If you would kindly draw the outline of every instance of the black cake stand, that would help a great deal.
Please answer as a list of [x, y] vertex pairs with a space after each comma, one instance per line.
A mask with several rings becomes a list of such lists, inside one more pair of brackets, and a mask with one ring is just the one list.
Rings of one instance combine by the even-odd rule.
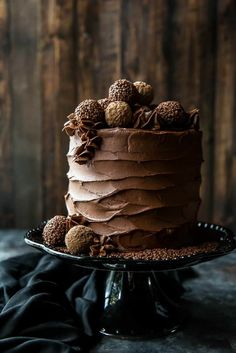
[[29, 245], [42, 251], [78, 266], [93, 269], [106, 271], [106, 278], [103, 295], [104, 301], [104, 309], [100, 321], [100, 332], [107, 335], [111, 335], [121, 338], [153, 337], [174, 332], [181, 324], [184, 320], [186, 315], [184, 309], [180, 304], [179, 298], [183, 292], [183, 288], [178, 276], [181, 270], [200, 263], [212, 260], [220, 256], [225, 255], [232, 251], [236, 248], [236, 242], [233, 234], [230, 230], [218, 225], [202, 222], [196, 223], [197, 231], [201, 233], [201, 238], [204, 233], [213, 237], [219, 244], [216, 250], [212, 251], [185, 256], [180, 256], [172, 259], [160, 260], [136, 260], [117, 258], [100, 257], [80, 256], [76, 256], [61, 252], [44, 244], [42, 240], [42, 230], [45, 223], [36, 229], [30, 230], [25, 237], [25, 242]]

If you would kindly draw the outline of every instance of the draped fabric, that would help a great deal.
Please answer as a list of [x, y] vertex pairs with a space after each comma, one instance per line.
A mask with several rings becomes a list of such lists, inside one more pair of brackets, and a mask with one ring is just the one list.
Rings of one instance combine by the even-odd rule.
[[98, 320], [102, 302], [104, 271], [91, 271], [65, 262], [51, 256], [33, 253], [0, 262], [0, 353], [30, 353], [34, 352], [41, 353], [70, 353], [87, 351], [96, 339]]
[[[48, 255], [33, 252], [0, 262], [0, 353], [30, 353], [34, 352], [41, 353], [64, 353], [87, 352], [99, 340], [98, 329], [103, 306], [105, 282], [108, 271], [100, 271], [85, 269]], [[184, 290], [181, 283], [193, 274], [182, 270], [185, 276], [180, 279], [177, 271], [158, 273], [159, 282], [169, 297], [176, 301], [182, 295]]]

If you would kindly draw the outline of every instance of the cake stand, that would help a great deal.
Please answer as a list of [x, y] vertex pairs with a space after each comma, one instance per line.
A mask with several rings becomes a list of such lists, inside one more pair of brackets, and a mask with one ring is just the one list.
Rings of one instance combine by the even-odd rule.
[[121, 338], [153, 337], [174, 332], [183, 322], [186, 316], [184, 307], [180, 305], [180, 297], [183, 292], [183, 288], [178, 276], [181, 270], [200, 263], [212, 260], [220, 256], [225, 255], [232, 251], [236, 248], [236, 242], [233, 233], [228, 229], [221, 226], [203, 222], [196, 223], [197, 232], [201, 232], [201, 236], [205, 234], [211, 235], [219, 244], [216, 250], [202, 253], [162, 260], [136, 260], [117, 258], [102, 257], [76, 256], [64, 253], [46, 245], [42, 241], [42, 229], [46, 222], [43, 222], [41, 226], [28, 232], [25, 237], [25, 242], [29, 245], [42, 251], [78, 266], [98, 270], [105, 270], [106, 279], [102, 294], [104, 299], [103, 312], [100, 319], [100, 332], [106, 335], [110, 335]]

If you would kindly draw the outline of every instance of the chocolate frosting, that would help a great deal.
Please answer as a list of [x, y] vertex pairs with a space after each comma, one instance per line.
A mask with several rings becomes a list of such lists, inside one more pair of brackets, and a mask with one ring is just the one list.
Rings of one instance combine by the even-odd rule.
[[115, 244], [119, 250], [141, 249], [158, 247], [160, 237], [195, 221], [200, 203], [199, 190], [201, 179], [200, 171], [202, 160], [202, 150], [201, 145], [202, 133], [193, 129], [182, 131], [156, 131], [136, 129], [114, 128], [98, 130], [97, 135], [101, 137], [102, 141], [100, 149], [96, 151], [94, 158], [85, 165], [79, 165], [75, 160], [75, 152], [82, 142], [77, 132], [70, 137], [70, 145], [68, 153], [69, 170], [68, 174], [69, 182], [68, 192], [65, 198], [69, 215], [78, 214], [82, 215], [92, 229], [101, 239], [102, 244], [107, 238]]

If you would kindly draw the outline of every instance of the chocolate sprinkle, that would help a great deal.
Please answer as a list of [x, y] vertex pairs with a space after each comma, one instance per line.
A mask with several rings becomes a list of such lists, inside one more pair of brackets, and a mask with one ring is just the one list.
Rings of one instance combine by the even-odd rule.
[[[183, 257], [188, 257], [199, 254], [205, 254], [215, 252], [219, 246], [219, 242], [205, 242], [197, 246], [191, 246], [185, 247], [178, 249], [157, 248], [153, 249], [148, 249], [140, 251], [121, 252], [113, 251], [108, 255], [103, 251], [99, 253], [99, 251], [92, 253], [94, 254], [89, 253], [91, 257], [97, 256], [101, 257], [103, 256], [111, 258], [123, 259], [136, 260], [150, 260], [154, 261], [163, 260], [172, 260], [179, 259]], [[70, 253], [66, 247], [67, 246], [49, 246], [53, 249], [62, 253]]]
[[113, 252], [108, 255], [108, 257], [113, 257], [118, 258], [138, 260], [167, 260], [176, 259], [181, 257], [190, 256], [203, 253], [207, 253], [215, 251], [220, 244], [216, 242], [206, 242], [197, 246], [193, 246], [185, 247], [178, 249], [169, 249], [165, 248], [159, 249], [161, 248], [148, 249], [140, 251], [120, 252]]

